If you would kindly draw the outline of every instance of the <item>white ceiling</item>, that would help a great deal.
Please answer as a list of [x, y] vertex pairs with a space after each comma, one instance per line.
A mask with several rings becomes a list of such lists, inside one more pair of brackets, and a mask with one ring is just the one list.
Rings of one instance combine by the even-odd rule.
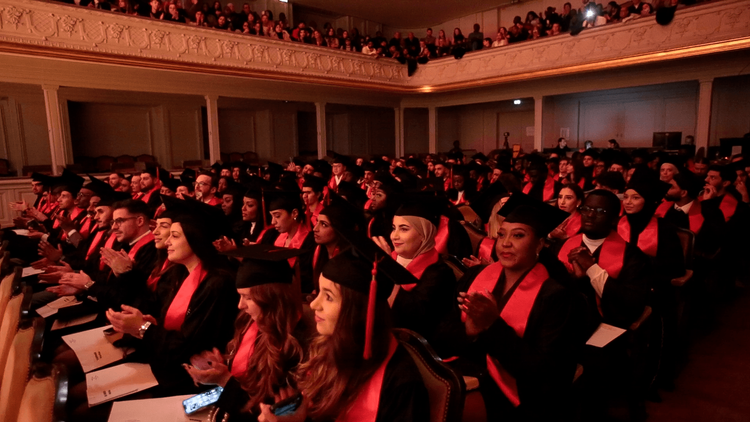
[[471, 1], [461, 0], [354, 0], [347, 1], [335, 0], [291, 0], [292, 3], [327, 11], [342, 15], [346, 15], [365, 19], [392, 27], [401, 28], [417, 28], [431, 26], [473, 13], [484, 11], [508, 2], [493, 0], [475, 0]]

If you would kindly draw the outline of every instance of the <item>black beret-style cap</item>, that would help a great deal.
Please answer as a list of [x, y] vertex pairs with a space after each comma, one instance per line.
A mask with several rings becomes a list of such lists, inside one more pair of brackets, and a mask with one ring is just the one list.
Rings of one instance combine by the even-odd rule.
[[305, 250], [285, 248], [264, 244], [257, 244], [239, 248], [225, 253], [225, 255], [242, 258], [242, 263], [237, 271], [236, 282], [236, 289], [247, 288], [274, 283], [289, 284], [293, 283], [294, 273], [287, 260], [305, 252]]
[[659, 179], [658, 173], [647, 168], [639, 167], [634, 172], [626, 187], [626, 191], [632, 189], [645, 199], [647, 203], [656, 204], [662, 200], [671, 186], [669, 183], [664, 182]]
[[190, 197], [185, 197], [185, 199], [179, 199], [161, 195], [162, 201], [165, 205], [166, 209], [172, 217], [173, 222], [185, 223], [195, 226], [205, 237], [211, 241], [218, 239], [227, 234], [229, 230], [225, 216], [221, 208], [209, 205]]
[[99, 195], [100, 199], [98, 206], [108, 206], [110, 207], [117, 202], [125, 201], [126, 200], [131, 199], [131, 195], [125, 192], [119, 192], [112, 190], [103, 196]]
[[316, 192], [322, 192], [325, 187], [326, 187], [327, 183], [324, 179], [317, 177], [313, 175], [305, 175], [304, 178], [303, 185], [301, 186], [312, 188]]
[[497, 213], [504, 217], [506, 222], [524, 224], [530, 226], [538, 237], [545, 237], [569, 217], [569, 214], [559, 208], [533, 198], [518, 191], [511, 196], [506, 203]]
[[84, 186], [86, 189], [91, 190], [94, 194], [96, 196], [103, 198], [106, 196], [111, 196], [111, 194], [115, 192], [113, 188], [106, 182], [94, 176], [88, 175], [90, 182]]
[[302, 203], [299, 191], [283, 190], [264, 190], [263, 193], [266, 205], [266, 211], [270, 212], [281, 209], [291, 212], [295, 209], [302, 210]]
[[439, 225], [442, 208], [436, 197], [434, 192], [430, 191], [417, 191], [403, 195], [407, 198], [397, 210], [395, 216], [413, 216], [423, 218], [429, 221], [437, 227]]
[[46, 187], [50, 187], [53, 185], [54, 179], [52, 176], [45, 175], [37, 172], [33, 172], [31, 176], [32, 180], [33, 181], [42, 183], [42, 185]]

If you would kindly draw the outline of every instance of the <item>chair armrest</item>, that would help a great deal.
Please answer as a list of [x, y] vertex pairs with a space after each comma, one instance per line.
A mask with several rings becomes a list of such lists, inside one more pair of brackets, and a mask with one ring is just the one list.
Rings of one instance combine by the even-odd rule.
[[679, 277], [671, 280], [672, 285], [677, 287], [681, 287], [685, 285], [685, 283], [691, 279], [693, 275], [693, 270], [688, 269], [682, 277]]
[[650, 306], [646, 306], [643, 312], [639, 318], [630, 326], [630, 330], [633, 331], [637, 330], [650, 316], [652, 312], [652, 308]]
[[466, 388], [466, 392], [472, 391], [474, 390], [478, 390], [480, 386], [480, 383], [478, 378], [469, 376], [463, 376], [463, 379], [465, 383]]

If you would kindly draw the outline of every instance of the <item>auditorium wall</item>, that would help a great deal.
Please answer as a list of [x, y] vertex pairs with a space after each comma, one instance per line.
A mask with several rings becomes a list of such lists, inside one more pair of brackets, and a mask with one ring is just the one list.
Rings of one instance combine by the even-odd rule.
[[20, 171], [23, 166], [32, 165], [48, 165], [51, 161], [46, 112], [43, 92], [40, 86], [0, 83], [0, 158], [9, 159], [12, 169]]
[[750, 132], [750, 75], [715, 79], [714, 84], [714, 92], [712, 98], [712, 116], [710, 130], [711, 145], [719, 145], [720, 138], [736, 138], [741, 137]]

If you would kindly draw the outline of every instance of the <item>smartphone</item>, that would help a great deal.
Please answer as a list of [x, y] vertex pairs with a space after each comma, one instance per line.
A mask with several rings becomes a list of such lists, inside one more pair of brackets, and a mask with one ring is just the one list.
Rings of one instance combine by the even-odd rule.
[[301, 393], [297, 394], [279, 402], [273, 405], [271, 409], [275, 416], [279, 416], [288, 415], [294, 413], [298, 409], [302, 402], [303, 398]]
[[111, 327], [102, 331], [105, 336], [110, 336], [115, 334], [117, 333], [113, 327]]
[[213, 389], [194, 396], [183, 401], [184, 410], [186, 414], [191, 414], [203, 408], [214, 404], [218, 401], [220, 396], [223, 391], [223, 387], [220, 386]]

